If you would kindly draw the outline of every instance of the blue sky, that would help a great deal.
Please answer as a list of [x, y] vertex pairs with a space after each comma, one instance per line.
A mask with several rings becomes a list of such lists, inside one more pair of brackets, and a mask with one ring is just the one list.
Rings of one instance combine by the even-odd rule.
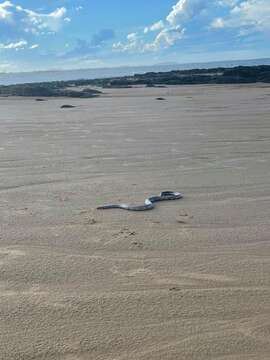
[[105, 67], [128, 65], [141, 65], [176, 62], [181, 63], [270, 57], [270, 0], [119, 0], [10, 0], [6, 1], [0, 0], [0, 71], [26, 71], [33, 70]]

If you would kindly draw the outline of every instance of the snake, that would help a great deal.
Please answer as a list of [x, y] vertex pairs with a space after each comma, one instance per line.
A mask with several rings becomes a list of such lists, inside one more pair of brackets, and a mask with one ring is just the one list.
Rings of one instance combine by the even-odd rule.
[[131, 211], [144, 211], [151, 210], [155, 208], [155, 203], [161, 201], [182, 199], [183, 195], [182, 194], [178, 192], [168, 191], [163, 191], [159, 195], [150, 197], [145, 200], [144, 205], [137, 205], [121, 204], [110, 204], [97, 207], [98, 210], [113, 209], [121, 209]]

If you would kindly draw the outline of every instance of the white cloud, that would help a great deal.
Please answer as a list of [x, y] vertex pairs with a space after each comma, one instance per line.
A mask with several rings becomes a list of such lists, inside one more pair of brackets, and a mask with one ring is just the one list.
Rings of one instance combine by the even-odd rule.
[[28, 44], [28, 42], [24, 40], [22, 40], [17, 42], [11, 43], [13, 42], [6, 44], [0, 43], [0, 49], [10, 49], [21, 50], [25, 48]]
[[216, 18], [216, 20], [215, 18], [211, 24], [212, 29], [213, 28], [220, 29], [225, 27], [225, 23], [223, 19], [221, 18]]
[[143, 49], [143, 45], [142, 41], [138, 38], [137, 33], [131, 33], [127, 35], [127, 40], [125, 43], [121, 42], [114, 43], [113, 45], [113, 49], [116, 50], [123, 52], [129, 52], [138, 51], [142, 51]]
[[144, 47], [144, 50], [155, 51], [159, 50], [163, 48], [168, 48], [172, 46], [178, 41], [183, 38], [185, 31], [185, 29], [180, 27], [181, 26], [177, 26], [173, 28], [167, 28], [160, 31], [152, 43], [146, 43]]
[[39, 44], [33, 44], [33, 45], [28, 48], [30, 49], [34, 49], [39, 48]]
[[136, 41], [137, 41], [138, 37], [137, 38], [137, 33], [131, 33], [127, 35], [127, 40], [131, 42]]
[[270, 0], [246, 0], [238, 2], [232, 0], [232, 1], [227, 0], [227, 4], [231, 7], [229, 15], [223, 18], [218, 18], [213, 21], [212, 26], [213, 28], [220, 27], [222, 26], [217, 26], [222, 24], [223, 27], [240, 28], [240, 33], [245, 34], [249, 33], [253, 31], [262, 31], [262, 32], [270, 30]]
[[5, 1], [2, 3], [0, 3], [0, 20], [7, 20], [12, 16], [12, 12], [9, 11], [9, 9], [13, 6], [11, 2], [9, 1]]
[[131, 33], [127, 35], [125, 43], [121, 42], [114, 43], [113, 45], [113, 49], [116, 50], [123, 52], [132, 52], [137, 51], [142, 52], [144, 47], [144, 44], [140, 37], [139, 38], [138, 33]]
[[167, 28], [161, 31], [157, 36], [155, 40], [156, 43], [160, 45], [159, 46], [169, 47], [175, 44], [178, 40], [182, 39], [185, 31], [185, 29], [180, 27], [181, 26], [176, 26], [176, 27], [169, 29], [171, 28]]
[[24, 12], [26, 16], [24, 19], [24, 21], [32, 32], [46, 31], [57, 32], [62, 26], [64, 21], [70, 21], [70, 19], [66, 17], [65, 18], [66, 10], [64, 7], [57, 9], [51, 13], [47, 14], [38, 13], [28, 9], [24, 9], [18, 10]]
[[164, 22], [161, 20], [157, 22], [148, 27], [145, 27], [144, 32], [145, 34], [149, 32], [152, 32], [160, 30], [164, 28]]
[[15, 71], [17, 70], [17, 66], [14, 65], [14, 64], [6, 62], [4, 63], [1, 62], [0, 65], [0, 72], [8, 72]]
[[113, 44], [113, 49], [124, 52], [138, 52], [157, 51], [163, 48], [168, 48], [174, 45], [178, 41], [183, 38], [185, 31], [186, 30], [178, 26], [170, 28], [165, 28], [159, 32], [156, 36], [153, 41], [148, 42], [143, 39], [139, 37], [137, 33], [128, 34], [127, 39], [125, 43], [120, 42]]
[[236, 5], [239, 1], [240, 0], [219, 0], [218, 3], [218, 5], [225, 6], [230, 6], [232, 7]]
[[192, 18], [200, 13], [203, 9], [203, 8], [207, 6], [207, 1], [203, 0], [180, 0], [173, 6], [172, 10], [167, 17], [166, 20], [173, 26], [181, 25], [184, 22]]
[[38, 44], [34, 44], [30, 45], [29, 46], [28, 41], [24, 40], [19, 40], [21, 41], [6, 43], [0, 43], [0, 50], [16, 50], [16, 51], [28, 49], [35, 49], [39, 47], [39, 45]]
[[[204, 31], [208, 31], [212, 29], [222, 29], [229, 27], [237, 29], [238, 36], [242, 36], [247, 35], [255, 31], [270, 31], [270, 0], [178, 0], [164, 20], [161, 20], [147, 27], [142, 31], [138, 33], [129, 34], [126, 41], [114, 44], [113, 48], [116, 50], [132, 52], [137, 51], [141, 52], [150, 51], [155, 51], [172, 47], [182, 40], [187, 29], [195, 29], [202, 20], [204, 15], [204, 22], [207, 18], [207, 23], [203, 22]], [[197, 20], [198, 17], [201, 20], [192, 28], [192, 22]], [[211, 20], [211, 14], [216, 14], [217, 17]], [[218, 16], [220, 14], [222, 15], [227, 12], [227, 16]], [[153, 32], [158, 32], [154, 38]], [[198, 32], [202, 28], [197, 28]]]
[[21, 28], [26, 32], [31, 32], [36, 34], [43, 33], [52, 32], [58, 32], [65, 22], [69, 22], [72, 20], [65, 15], [67, 11], [65, 7], [58, 8], [50, 13], [41, 13], [25, 8], [21, 6], [17, 6], [10, 1], [6, 1], [0, 4], [0, 20], [8, 20], [13, 21], [14, 26]]
[[234, 7], [231, 12], [232, 17], [239, 20], [242, 26], [248, 26], [255, 27], [262, 30], [266, 29], [270, 29], [270, 0], [248, 0], [243, 2], [238, 6]]
[[[136, 39], [128, 37], [126, 43], [121, 42], [114, 44], [113, 48], [116, 50], [125, 51], [139, 51], [143, 52], [148, 51], [157, 51], [161, 49], [165, 49], [171, 47], [183, 38], [185, 31], [185, 23], [200, 14], [203, 9], [207, 6], [207, 1], [203, 0], [179, 0], [172, 8], [165, 20], [161, 20], [149, 26], [144, 28], [143, 34], [140, 38], [136, 33]], [[151, 42], [145, 37], [155, 31], [159, 32]]]

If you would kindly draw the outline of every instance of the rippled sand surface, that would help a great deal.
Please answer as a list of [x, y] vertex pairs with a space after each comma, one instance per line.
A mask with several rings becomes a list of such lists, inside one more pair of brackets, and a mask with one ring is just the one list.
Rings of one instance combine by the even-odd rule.
[[[7, 360], [181, 360], [268, 360], [270, 351], [270, 86], [253, 86], [200, 86], [160, 89], [106, 90], [106, 95], [97, 99], [51, 99], [37, 103], [34, 99], [0, 98], [0, 224], [0, 359]], [[163, 190], [182, 191], [186, 197], [181, 201], [158, 203], [154, 212], [132, 213], [119, 210], [97, 212], [94, 207], [107, 202], [142, 203], [147, 196], [157, 194]], [[59, 109], [64, 104], [77, 105], [74, 109]], [[166, 101], [155, 101], [156, 96], [165, 96]]]

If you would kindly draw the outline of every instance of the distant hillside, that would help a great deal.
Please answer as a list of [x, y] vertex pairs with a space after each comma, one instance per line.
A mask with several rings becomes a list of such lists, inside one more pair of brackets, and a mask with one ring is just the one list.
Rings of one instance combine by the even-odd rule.
[[55, 81], [65, 81], [83, 79], [87, 79], [108, 78], [126, 76], [131, 76], [137, 73], [142, 74], [148, 72], [166, 72], [174, 70], [187, 70], [199, 68], [201, 69], [212, 68], [229, 68], [239, 66], [247, 66], [270, 65], [270, 58], [265, 58], [263, 59], [239, 60], [222, 61], [190, 63], [178, 64], [180, 63], [167, 63], [142, 66], [125, 66], [106, 68], [78, 69], [41, 71], [10, 73], [0, 73], [0, 85], [7, 85], [29, 83], [35, 83]]
[[[259, 82], [270, 83], [270, 65], [263, 65], [261, 66], [254, 66], [250, 67], [244, 66], [240, 66], [232, 68], [195, 69], [191, 70], [174, 71], [166, 72], [151, 72], [143, 74], [136, 74], [131, 77], [126, 77], [103, 80], [101, 82], [104, 87], [121, 87], [139, 85], [153, 86], [158, 84], [161, 85], [181, 85], [204, 84], [232, 84], [255, 83]], [[98, 81], [96, 81], [97, 85]]]
[[0, 86], [0, 96], [30, 96], [39, 97], [56, 96], [77, 97], [88, 98], [98, 96], [101, 92], [88, 87], [117, 88], [123, 88], [135, 86], [145, 86], [150, 87], [172, 85], [214, 84], [229, 84], [266, 83], [270, 83], [270, 65], [262, 65], [260, 66], [240, 66], [232, 68], [225, 68], [221, 67], [209, 69], [178, 70], [166, 72], [150, 72], [143, 74], [136, 74], [132, 76], [117, 77], [102, 79], [97, 79], [61, 81], [22, 84], [5, 86]]

